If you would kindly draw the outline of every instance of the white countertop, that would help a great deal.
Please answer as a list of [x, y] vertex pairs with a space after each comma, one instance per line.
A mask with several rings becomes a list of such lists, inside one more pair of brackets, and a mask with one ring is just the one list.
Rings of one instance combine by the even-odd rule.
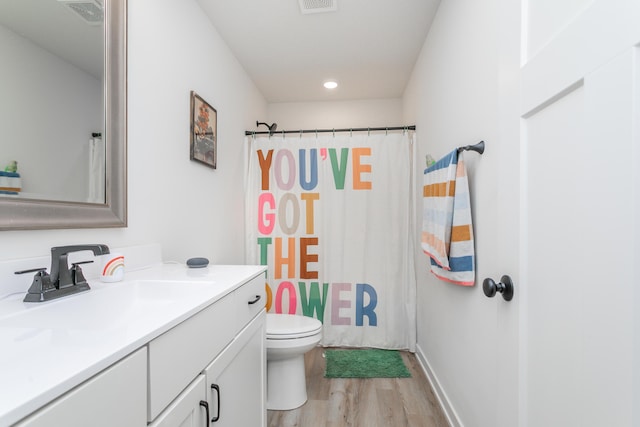
[[13, 295], [0, 301], [0, 426], [11, 425], [76, 386], [80, 384], [230, 292], [243, 283], [265, 271], [264, 266], [212, 266], [192, 270], [182, 264], [159, 264], [152, 267], [127, 273], [123, 282], [102, 284], [98, 279], [88, 280], [92, 290], [45, 303], [22, 303], [23, 294]]

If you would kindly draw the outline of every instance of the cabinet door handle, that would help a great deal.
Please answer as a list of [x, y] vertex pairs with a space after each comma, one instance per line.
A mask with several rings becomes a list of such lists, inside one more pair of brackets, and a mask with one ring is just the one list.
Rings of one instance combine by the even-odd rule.
[[198, 403], [205, 408], [206, 414], [205, 423], [205, 427], [208, 427], [209, 423], [209, 417], [210, 417], [208, 401], [202, 400]]
[[250, 305], [257, 303], [261, 298], [261, 296], [260, 295], [256, 295], [254, 299], [248, 302], [249, 306]]
[[220, 417], [220, 413], [221, 409], [220, 404], [221, 399], [220, 394], [220, 389], [219, 385], [215, 384], [211, 384], [211, 389], [216, 391], [217, 397], [217, 415], [211, 419], [211, 422], [216, 422], [218, 421]]

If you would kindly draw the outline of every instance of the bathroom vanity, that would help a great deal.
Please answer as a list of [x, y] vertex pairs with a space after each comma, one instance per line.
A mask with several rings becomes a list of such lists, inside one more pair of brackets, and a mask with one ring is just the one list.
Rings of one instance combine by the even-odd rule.
[[126, 274], [124, 282], [106, 284], [93, 280], [90, 291], [42, 304], [23, 303], [21, 294], [0, 301], [0, 426], [155, 426], [262, 426], [266, 425], [265, 292], [264, 266], [211, 266], [194, 270], [179, 264], [159, 264]]

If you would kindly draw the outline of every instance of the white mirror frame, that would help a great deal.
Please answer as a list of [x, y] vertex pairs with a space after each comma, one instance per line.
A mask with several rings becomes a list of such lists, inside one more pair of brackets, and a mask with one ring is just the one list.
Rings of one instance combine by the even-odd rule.
[[105, 139], [107, 148], [106, 204], [97, 204], [33, 200], [14, 198], [0, 198], [0, 230], [100, 228], [127, 227], [127, 221], [127, 45], [127, 0], [107, 0], [105, 4], [105, 72], [104, 84], [105, 96]]

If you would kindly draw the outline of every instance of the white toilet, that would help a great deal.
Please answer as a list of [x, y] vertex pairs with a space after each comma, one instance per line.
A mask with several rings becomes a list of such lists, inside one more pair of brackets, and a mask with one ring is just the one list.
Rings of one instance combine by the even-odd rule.
[[307, 400], [304, 354], [313, 348], [320, 342], [322, 335], [322, 323], [317, 319], [301, 315], [279, 314], [268, 313], [266, 323], [267, 379], [267, 409], [274, 410], [287, 410], [294, 409], [304, 404]]

